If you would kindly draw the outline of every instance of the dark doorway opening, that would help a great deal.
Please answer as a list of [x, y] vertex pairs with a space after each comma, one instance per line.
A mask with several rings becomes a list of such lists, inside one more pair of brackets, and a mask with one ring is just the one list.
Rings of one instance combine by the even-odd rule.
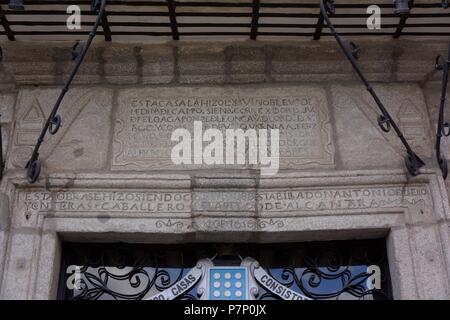
[[[369, 300], [392, 299], [392, 295], [385, 239], [364, 240], [261, 244], [206, 244], [202, 243], [169, 245], [155, 244], [130, 244], [120, 243], [108, 244], [64, 243], [58, 297], [60, 299], [119, 300], [141, 300], [155, 295], [177, 284], [201, 259], [208, 258], [213, 261], [214, 266], [239, 267], [243, 258], [250, 257], [258, 261], [261, 266], [277, 283], [311, 299], [360, 299]], [[263, 300], [281, 299], [278, 295], [258, 283], [258, 293], [254, 299]], [[190, 289], [175, 299], [199, 299], [198, 283]], [[234, 290], [238, 293], [245, 289], [245, 285]]]

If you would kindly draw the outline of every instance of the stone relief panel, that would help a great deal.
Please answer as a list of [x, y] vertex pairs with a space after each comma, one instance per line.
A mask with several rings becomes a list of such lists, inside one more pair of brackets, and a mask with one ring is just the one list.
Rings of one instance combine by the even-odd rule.
[[2, 128], [1, 129], [2, 147], [3, 161], [5, 161], [9, 144], [9, 139], [10, 127], [9, 125], [1, 124]]
[[[439, 114], [441, 91], [442, 82], [427, 82], [424, 87], [424, 92], [427, 106], [430, 118], [430, 134], [433, 140], [433, 147], [436, 140], [436, 133]], [[441, 153], [448, 161], [450, 158], [450, 137], [442, 136], [441, 141]], [[444, 122], [450, 122], [450, 115], [448, 111], [449, 103], [449, 96], [447, 91], [447, 97], [444, 115]], [[450, 177], [445, 180], [448, 195], [450, 196]], [[437, 168], [438, 166], [436, 156], [433, 154], [432, 162]]]
[[[432, 82], [426, 84], [424, 88], [424, 93], [426, 101], [427, 108], [429, 113], [430, 121], [430, 133], [434, 143], [435, 139], [437, 126], [440, 106], [441, 86], [442, 86], [440, 82]], [[450, 138], [443, 136], [441, 140], [441, 150], [443, 155], [448, 159], [450, 158]], [[450, 115], [448, 112], [448, 107], [449, 103], [447, 94], [446, 108], [447, 112], [445, 112], [444, 117], [444, 122], [450, 122]]]
[[[332, 86], [333, 103], [335, 114], [337, 138], [342, 165], [347, 168], [399, 167], [403, 165], [405, 152], [403, 146], [393, 130], [388, 133], [384, 133], [377, 124], [377, 118], [380, 113], [370, 94], [361, 85]], [[381, 100], [402, 131], [408, 142], [416, 153], [423, 158], [431, 157], [433, 144], [430, 135], [430, 130], [428, 114], [423, 94], [421, 88], [415, 84], [378, 84], [374, 86]]]
[[15, 94], [0, 94], [0, 123], [1, 127], [2, 149], [3, 159], [5, 162], [9, 144], [10, 136], [11, 122], [13, 118], [15, 103]]
[[2, 123], [8, 123], [12, 121], [14, 108], [15, 100], [15, 95], [13, 94], [0, 94], [0, 116], [1, 114], [0, 121]]
[[293, 168], [330, 167], [334, 166], [334, 149], [330, 119], [325, 92], [319, 88], [303, 86], [299, 87], [267, 88], [255, 87], [188, 87], [154, 88], [122, 90], [119, 95], [119, 104], [115, 122], [112, 165], [113, 170], [179, 169], [218, 168], [247, 168], [251, 167], [248, 161], [248, 145], [245, 165], [229, 164], [208, 166], [204, 165], [173, 164], [171, 157], [171, 150], [178, 142], [171, 142], [171, 133], [178, 128], [185, 128], [192, 134], [194, 121], [202, 121], [203, 132], [211, 127], [222, 131], [224, 150], [226, 143], [226, 129], [241, 129], [245, 131], [249, 129], [267, 129], [270, 135], [270, 129], [280, 129], [280, 168]]
[[[59, 170], [68, 171], [80, 169], [100, 169], [106, 162], [106, 158], [109, 147], [109, 134], [111, 118], [110, 114], [112, 106], [112, 92], [106, 89], [98, 88], [73, 88], [67, 93], [59, 110], [62, 120], [62, 125], [59, 131], [54, 135], [47, 134], [40, 150], [43, 167], [47, 167], [51, 170]], [[24, 89], [19, 92], [12, 144], [12, 152], [9, 160], [12, 167], [23, 169], [28, 161], [41, 130], [59, 94], [60, 89]]]

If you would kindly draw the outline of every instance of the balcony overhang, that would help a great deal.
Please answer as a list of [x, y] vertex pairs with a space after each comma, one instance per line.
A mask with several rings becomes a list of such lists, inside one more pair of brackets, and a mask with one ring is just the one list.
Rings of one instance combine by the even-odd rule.
[[[98, 32], [106, 41], [146, 41], [144, 42], [179, 40], [269, 40], [314, 39], [328, 38], [332, 35], [324, 24], [320, 14], [319, 1], [313, 0], [219, 0], [215, 1], [205, 0], [188, 1], [184, 0], [109, 0], [107, 11]], [[401, 38], [440, 38], [450, 36], [450, 10], [443, 9], [443, 0], [422, 0], [409, 2], [410, 11], [400, 15], [396, 13], [396, 6], [392, 0], [342, 0], [336, 2], [335, 25], [343, 36]], [[11, 0], [0, 0], [0, 40], [36, 40], [40, 41], [59, 40], [73, 41], [88, 34], [95, 20], [95, 14], [90, 10], [91, 0], [42, 0], [24, 1], [24, 11], [9, 6]], [[66, 25], [68, 16], [67, 9], [68, 5], [79, 5], [81, 9], [81, 30], [69, 30]], [[381, 29], [369, 30], [366, 23], [371, 13], [367, 13], [367, 8], [371, 5], [378, 5], [381, 10]]]

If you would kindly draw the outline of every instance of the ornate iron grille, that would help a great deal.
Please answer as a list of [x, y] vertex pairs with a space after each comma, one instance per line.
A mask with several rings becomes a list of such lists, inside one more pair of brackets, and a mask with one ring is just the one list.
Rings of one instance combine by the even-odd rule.
[[[392, 299], [388, 264], [384, 239], [374, 240], [341, 241], [277, 244], [251, 244], [225, 245], [225, 253], [222, 245], [208, 244], [161, 245], [125, 244], [87, 244], [67, 243], [63, 245], [63, 254], [59, 290], [59, 299], [118, 300], [140, 300], [153, 296], [178, 283], [196, 265], [197, 261], [206, 257], [215, 257], [214, 262], [215, 266], [238, 266], [242, 257], [251, 257], [257, 260], [267, 273], [279, 283], [294, 291], [312, 299]], [[275, 300], [281, 298], [259, 285], [259, 293], [256, 298], [262, 300]], [[176, 297], [183, 300], [197, 300], [198, 282], [193, 288]], [[372, 274], [371, 270], [374, 266], [380, 270], [379, 287], [367, 285], [368, 279]], [[77, 271], [79, 279], [76, 284]]]
[[[324, 36], [332, 36], [320, 14], [319, 1], [307, 0], [303, 1], [275, 0], [210, 1], [164, 0], [109, 0], [106, 14], [102, 22], [102, 30], [98, 32], [105, 40], [145, 38], [152, 37], [175, 40], [202, 37], [217, 39], [228, 37], [259, 39], [286, 37], [308, 37], [317, 40]], [[389, 36], [397, 38], [401, 36], [450, 36], [449, 10], [442, 9], [447, 0], [432, 0], [410, 1], [411, 10], [406, 14], [396, 15], [393, 0], [361, 1], [342, 0], [336, 2], [337, 14], [335, 27], [340, 30], [342, 36]], [[11, 40], [28, 38], [55, 39], [75, 39], [88, 34], [94, 22], [95, 14], [90, 11], [91, 0], [24, 0], [24, 10], [8, 10], [9, 0], [0, 0], [3, 8], [0, 12], [0, 37]], [[81, 6], [83, 17], [81, 30], [70, 30], [66, 28], [67, 6], [76, 4]], [[366, 12], [368, 5], [377, 5], [381, 8], [382, 30], [367, 30], [366, 19], [371, 15]]]

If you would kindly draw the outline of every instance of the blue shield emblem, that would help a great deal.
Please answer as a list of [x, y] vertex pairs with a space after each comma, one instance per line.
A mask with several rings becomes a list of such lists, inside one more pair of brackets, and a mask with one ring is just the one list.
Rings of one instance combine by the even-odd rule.
[[248, 276], [246, 267], [211, 267], [209, 270], [208, 279], [209, 287], [208, 291], [209, 295], [209, 300], [247, 300], [247, 292]]

